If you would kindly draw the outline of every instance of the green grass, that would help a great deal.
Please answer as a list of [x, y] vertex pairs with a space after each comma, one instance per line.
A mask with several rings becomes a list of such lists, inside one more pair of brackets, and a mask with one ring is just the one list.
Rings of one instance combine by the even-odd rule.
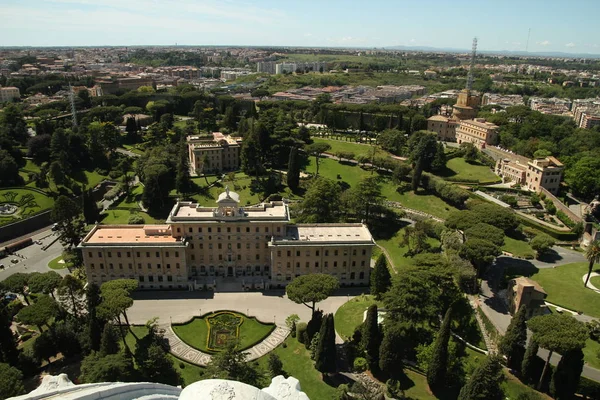
[[[336, 394], [337, 392], [336, 388], [328, 385], [322, 379], [322, 374], [314, 368], [314, 362], [311, 360], [309, 351], [300, 343], [294, 338], [288, 337], [282, 346], [277, 347], [274, 351], [280, 358], [283, 364], [283, 368], [286, 373], [296, 378], [300, 381], [302, 391], [306, 393], [311, 400], [332, 399], [337, 398]], [[259, 358], [259, 365], [266, 369], [267, 365], [268, 356]]]
[[58, 270], [66, 268], [67, 264], [65, 263], [60, 263], [58, 262], [62, 260], [62, 256], [59, 256], [52, 260], [48, 263], [48, 267], [54, 270]]
[[[52, 198], [38, 191], [25, 187], [21, 188], [11, 189], [4, 189], [0, 190], [0, 203], [10, 202], [18, 204], [22, 198], [22, 196], [30, 194], [33, 195], [34, 202], [25, 208], [21, 207], [16, 215], [0, 217], [0, 225], [11, 223], [21, 219], [23, 219], [53, 207], [54, 201]], [[10, 192], [16, 194], [13, 200], [11, 200]]]
[[313, 137], [313, 141], [316, 143], [324, 143], [329, 144], [332, 148], [327, 152], [335, 155], [336, 152], [351, 152], [355, 154], [355, 156], [362, 155], [372, 155], [373, 149], [375, 149], [375, 155], [379, 156], [392, 155], [377, 146], [372, 146], [367, 144], [363, 144], [354, 142], [320, 138]]
[[505, 399], [510, 400], [517, 400], [521, 398], [525, 398], [531, 400], [542, 400], [551, 399], [550, 397], [535, 390], [524, 384], [514, 376], [506, 372], [505, 373], [505, 377], [506, 379], [502, 382], [501, 386], [504, 391]]
[[165, 222], [162, 220], [156, 219], [144, 212], [138, 211], [134, 209], [126, 210], [114, 209], [110, 209], [106, 211], [105, 216], [101, 221], [102, 224], [127, 224], [130, 216], [136, 214], [137, 214], [143, 217], [145, 221], [145, 224], [160, 224]]
[[[387, 200], [399, 202], [406, 207], [422, 211], [445, 219], [450, 213], [456, 209], [434, 195], [421, 193], [416, 194], [411, 191], [400, 194], [396, 191], [397, 185], [393, 182], [389, 176], [379, 175], [382, 189], [382, 194]], [[334, 159], [322, 158], [319, 162], [319, 175], [335, 181], [344, 181], [351, 187], [355, 187], [362, 178], [373, 175], [370, 172], [355, 165], [343, 164]], [[310, 157], [309, 164], [307, 168], [307, 172], [312, 173], [316, 173], [315, 157]], [[338, 174], [342, 179], [337, 179]]]
[[335, 319], [335, 325], [336, 331], [343, 339], [347, 340], [351, 338], [355, 330], [363, 321], [364, 313], [370, 305], [376, 304], [380, 307], [382, 306], [382, 302], [377, 302], [371, 295], [362, 295], [352, 299], [344, 304], [336, 311], [334, 319]]
[[131, 152], [137, 154], [142, 155], [146, 152], [137, 146], [140, 144], [132, 145], [125, 144], [121, 146]]
[[575, 263], [549, 268], [541, 269], [531, 275], [531, 278], [538, 282], [548, 294], [547, 301], [575, 311], [580, 311], [588, 315], [595, 317], [600, 317], [600, 294], [589, 289], [584, 289], [582, 276], [588, 273], [588, 265], [585, 263]]
[[26, 165], [22, 168], [21, 169], [22, 171], [29, 172], [39, 173], [41, 171], [40, 167], [31, 160], [26, 160]]
[[507, 236], [505, 236], [504, 240], [504, 244], [501, 248], [501, 250], [511, 253], [515, 256], [530, 259], [535, 257], [535, 251], [531, 247], [528, 242], [522, 240], [518, 240]]
[[600, 276], [593, 276], [592, 278], [591, 276], [589, 283], [590, 283], [595, 286], [595, 287], [600, 289]]
[[584, 355], [584, 359], [592, 368], [600, 369], [600, 343], [597, 342], [591, 339], [586, 340], [586, 345], [583, 350]]
[[440, 173], [438, 175], [446, 179], [459, 182], [463, 181], [468, 182], [490, 183], [491, 182], [500, 182], [501, 180], [497, 175], [493, 173], [489, 167], [481, 164], [470, 164], [465, 161], [464, 158], [457, 157], [448, 161], [446, 165], [446, 169]]
[[[205, 318], [212, 315], [212, 313], [202, 318], [195, 318], [187, 324], [181, 325], [173, 325], [173, 330], [184, 342], [193, 347], [204, 352], [211, 353], [207, 348], [208, 340], [208, 327]], [[246, 349], [251, 347], [259, 342], [269, 335], [274, 328], [274, 324], [263, 324], [254, 318], [250, 318], [238, 313], [235, 313], [243, 317], [243, 322], [240, 328], [240, 340], [239, 349]]]
[[[414, 265], [414, 259], [406, 255], [409, 247], [400, 245], [404, 232], [404, 228], [397, 231], [390, 239], [378, 239], [376, 243], [386, 249], [390, 256], [397, 271], [398, 271], [405, 267]], [[427, 241], [433, 248], [438, 247], [440, 244], [439, 240], [432, 238], [428, 238]]]

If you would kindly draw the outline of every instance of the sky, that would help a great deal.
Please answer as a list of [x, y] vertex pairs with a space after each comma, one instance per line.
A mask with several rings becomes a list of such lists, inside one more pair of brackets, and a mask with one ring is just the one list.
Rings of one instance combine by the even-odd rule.
[[525, 51], [529, 29], [531, 29], [528, 50], [532, 52], [556, 52], [600, 54], [600, 26], [597, 22], [600, 6], [599, 0], [495, 0], [427, 0], [344, 0], [123, 0], [0, 0], [0, 46], [54, 46], [151, 45], [210, 45], [356, 47], [417, 46], [469, 49], [474, 35], [478, 38], [480, 51]]

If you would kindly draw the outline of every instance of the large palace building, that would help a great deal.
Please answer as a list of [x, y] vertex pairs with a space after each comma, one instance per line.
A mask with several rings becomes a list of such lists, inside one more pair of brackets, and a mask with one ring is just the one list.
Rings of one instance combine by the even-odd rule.
[[112, 279], [127, 278], [138, 280], [140, 289], [201, 289], [218, 287], [219, 277], [226, 277], [239, 283], [245, 289], [261, 289], [284, 286], [297, 276], [313, 273], [326, 273], [337, 277], [342, 286], [366, 285], [369, 281], [370, 263], [374, 240], [365, 224], [291, 224], [288, 204], [279, 200], [252, 206], [240, 207], [238, 194], [227, 190], [217, 199], [217, 207], [207, 207], [191, 202], [178, 202], [171, 211], [165, 225], [96, 225], [80, 243], [88, 281], [99, 285]]

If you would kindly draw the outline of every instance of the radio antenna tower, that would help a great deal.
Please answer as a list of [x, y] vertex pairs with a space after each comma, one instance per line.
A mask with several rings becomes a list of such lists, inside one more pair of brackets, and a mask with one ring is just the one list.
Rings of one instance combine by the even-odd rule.
[[76, 109], [75, 104], [74, 91], [70, 83], [69, 84], [69, 98], [71, 107], [72, 117], [72, 123], [73, 127], [77, 127], [77, 120]]
[[531, 28], [528, 29], [528, 34], [526, 43], [526, 47], [525, 52], [528, 52], [528, 46], [530, 38]]
[[475, 63], [476, 54], [477, 46], [477, 37], [473, 38], [471, 59], [469, 71], [468, 73], [466, 89], [469, 91], [472, 89], [473, 80], [474, 80], [473, 74]]

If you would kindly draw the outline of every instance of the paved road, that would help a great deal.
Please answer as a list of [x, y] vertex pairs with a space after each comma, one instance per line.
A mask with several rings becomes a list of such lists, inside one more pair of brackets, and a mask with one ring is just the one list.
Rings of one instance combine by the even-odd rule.
[[[479, 301], [482, 310], [501, 333], [505, 333], [511, 320], [511, 315], [510, 315], [500, 286], [504, 275], [504, 268], [508, 266], [518, 266], [525, 275], [535, 272], [540, 268], [550, 268], [575, 262], [582, 262], [586, 261], [583, 254], [575, 251], [559, 247], [554, 247], [555, 252], [541, 260], [527, 260], [519, 259], [503, 256], [497, 258], [494, 264], [487, 271], [481, 286]], [[590, 379], [600, 382], [600, 370], [591, 367], [585, 364], [583, 370], [582, 375]], [[575, 315], [575, 318], [583, 322], [586, 322], [594, 318], [584, 315]], [[557, 354], [553, 354], [551, 358], [551, 364], [555, 365], [559, 362], [561, 357]], [[545, 360], [548, 355], [548, 351], [541, 348], [537, 354]], [[528, 336], [531, 336], [531, 332], [528, 332]]]
[[[201, 292], [161, 292], [157, 291], [136, 293], [134, 305], [128, 310], [129, 321], [133, 324], [144, 324], [152, 318], [158, 317], [161, 323], [176, 322], [184, 322], [195, 316], [218, 310], [231, 310], [254, 316], [263, 321], [284, 324], [285, 318], [291, 314], [298, 314], [302, 321], [307, 322], [310, 318], [311, 312], [308, 307], [288, 300], [283, 290], [271, 290], [263, 292], [227, 292], [223, 293]], [[326, 313], [334, 313], [343, 304], [353, 297], [361, 293], [363, 289], [346, 289], [338, 292], [324, 301], [316, 305]]]
[[[61, 244], [57, 241], [44, 251], [42, 247], [47, 245], [56, 238], [55, 233], [48, 229], [32, 236], [34, 242], [38, 240], [41, 244], [34, 243], [34, 244], [18, 251], [14, 254], [0, 259], [0, 264], [4, 264], [5, 269], [0, 271], [0, 281], [17, 272], [45, 272], [50, 271], [47, 265], [52, 260], [61, 255], [63, 249]], [[67, 269], [57, 270], [63, 276], [69, 273]], [[18, 263], [14, 264], [10, 262], [13, 259], [17, 259]]]

